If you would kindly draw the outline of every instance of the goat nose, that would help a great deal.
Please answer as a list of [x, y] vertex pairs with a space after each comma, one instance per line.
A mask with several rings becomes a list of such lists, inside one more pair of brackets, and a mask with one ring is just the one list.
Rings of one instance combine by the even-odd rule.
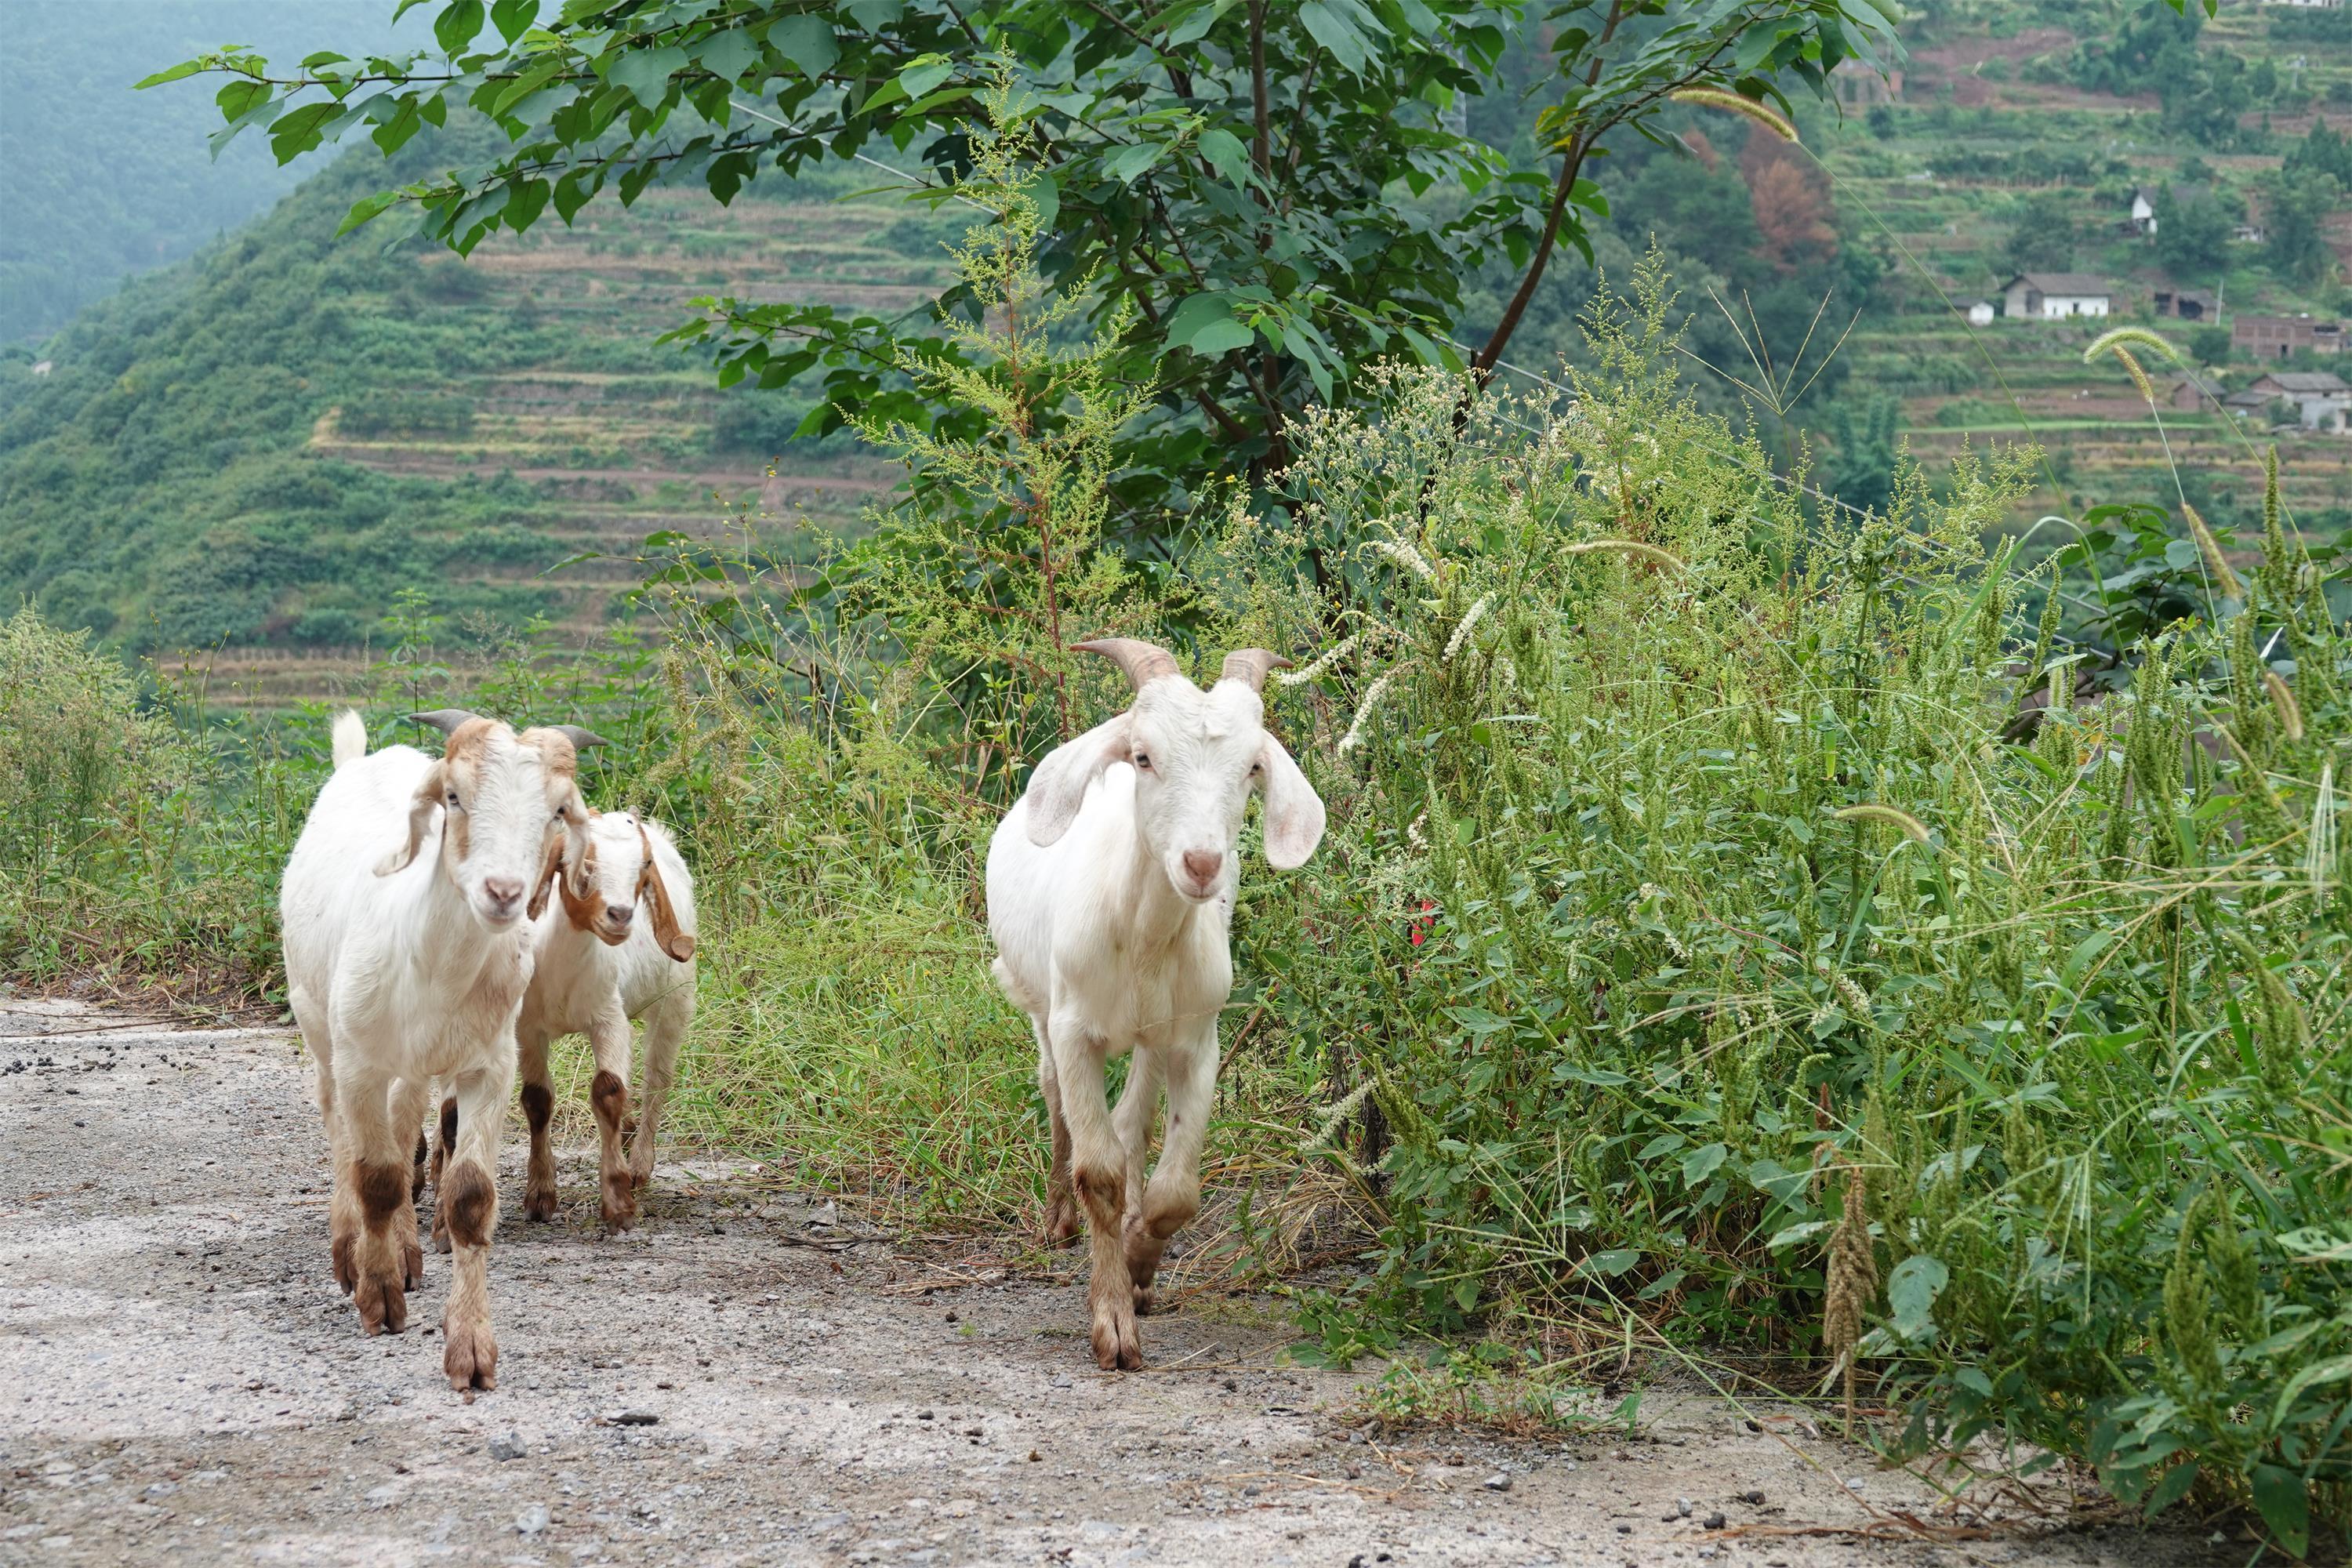
[[1221, 852], [1191, 850], [1182, 855], [1182, 863], [1186, 870], [1198, 885], [1206, 886], [1214, 879], [1221, 869], [1224, 857]]
[[524, 887], [521, 881], [509, 878], [486, 878], [483, 883], [483, 891], [493, 904], [502, 909], [520, 901], [524, 894]]
[[607, 904], [604, 912], [607, 922], [616, 926], [628, 924], [633, 917], [633, 906], [612, 904]]

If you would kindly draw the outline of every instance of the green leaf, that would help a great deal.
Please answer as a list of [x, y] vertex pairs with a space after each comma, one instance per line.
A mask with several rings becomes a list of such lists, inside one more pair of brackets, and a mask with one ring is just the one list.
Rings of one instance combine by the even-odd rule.
[[1887, 1284], [1887, 1299], [1893, 1313], [1895, 1330], [1908, 1341], [1919, 1341], [1930, 1337], [1936, 1330], [1931, 1309], [1950, 1278], [1946, 1265], [1933, 1257], [1922, 1254], [1904, 1259], [1892, 1272]]
[[353, 204], [335, 233], [338, 237], [374, 219], [399, 199], [400, 193], [396, 190], [378, 192]]
[[1238, 188], [1246, 185], [1249, 168], [1246, 149], [1239, 138], [1229, 132], [1219, 128], [1212, 128], [1200, 133], [1197, 143], [1202, 156], [1221, 176]]
[[2282, 1549], [2298, 1561], [2306, 1555], [2309, 1543], [2309, 1511], [2307, 1492], [2303, 1476], [2277, 1465], [2259, 1463], [2253, 1467], [2252, 1481], [2252, 1497], [2259, 1514]]
[[639, 103], [649, 109], [658, 107], [667, 95], [670, 78], [687, 65], [684, 49], [674, 46], [653, 50], [628, 50], [622, 52], [608, 70], [607, 79], [629, 91]]
[[1789, 1226], [1773, 1235], [1767, 1242], [1768, 1250], [1778, 1250], [1829, 1229], [1832, 1222], [1825, 1220], [1813, 1220]]
[[731, 82], [740, 79], [757, 65], [761, 58], [761, 49], [746, 29], [730, 28], [713, 32], [697, 45], [693, 51], [697, 64], [721, 79]]
[[805, 76], [814, 81], [831, 68], [839, 58], [839, 47], [832, 26], [820, 16], [798, 15], [781, 19], [769, 32], [768, 41]]
[[435, 19], [434, 29], [436, 41], [446, 54], [457, 55], [469, 45], [481, 29], [485, 19], [484, 0], [453, 0]]
[[940, 55], [929, 54], [919, 57], [898, 73], [898, 83], [908, 100], [919, 99], [945, 81], [953, 73], [954, 62]]
[[215, 95], [215, 100], [225, 121], [235, 121], [244, 116], [270, 97], [271, 89], [265, 83], [239, 78], [226, 83]]
[[1238, 321], [1229, 319], [1209, 321], [1191, 337], [1187, 344], [1195, 353], [1209, 357], [1248, 347], [1255, 341], [1255, 334], [1250, 328]]
[[1685, 1155], [1682, 1163], [1682, 1174], [1686, 1187], [1696, 1187], [1714, 1174], [1723, 1164], [1727, 1155], [1727, 1146], [1719, 1142], [1695, 1149]]
[[2167, 1509], [2187, 1493], [2199, 1473], [2199, 1467], [2193, 1460], [2176, 1465], [2166, 1472], [2143, 1503], [2144, 1513], [2151, 1518]]
[[491, 22], [509, 47], [536, 23], [540, 0], [497, 0], [491, 10]]
[[1637, 1265], [1642, 1256], [1638, 1249], [1616, 1248], [1588, 1256], [1579, 1267], [1584, 1271], [1613, 1278], [1622, 1275]]
[[190, 60], [170, 67], [142, 79], [133, 84], [133, 90], [142, 89], [184, 79], [195, 74], [203, 68], [200, 61]]
[[1136, 180], [1158, 162], [1167, 150], [1165, 142], [1145, 142], [1124, 146], [1103, 161], [1105, 174], [1125, 185], [1132, 185]]
[[1299, 10], [1299, 19], [1309, 34], [1350, 72], [1360, 76], [1370, 57], [1366, 42], [1355, 26], [1325, 0], [1305, 0]]

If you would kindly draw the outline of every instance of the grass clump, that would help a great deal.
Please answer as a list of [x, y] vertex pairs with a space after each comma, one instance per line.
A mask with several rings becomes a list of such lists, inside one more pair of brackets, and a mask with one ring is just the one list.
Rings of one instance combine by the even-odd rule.
[[2003, 742], [2021, 699], [2068, 659], [2021, 615], [2025, 584], [1982, 546], [2025, 475], [2022, 463], [1962, 461], [1936, 493], [1912, 470], [1883, 514], [1810, 516], [1754, 447], [1694, 409], [1671, 379], [1663, 282], [1645, 275], [1632, 305], [1603, 305], [1574, 412], [1539, 424], [1436, 373], [1397, 374], [1375, 405], [1306, 432], [1289, 523], [1240, 516], [1221, 544], [1237, 608], [1277, 647], [1359, 639], [1290, 704], [1334, 813], [1331, 843], [1254, 936], [1288, 1027], [1372, 1088], [1367, 1138], [1351, 1162], [1387, 1217], [1371, 1268], [1318, 1310], [1339, 1352], [1424, 1332], [1479, 1331], [1570, 1367], [1616, 1356], [1629, 1314], [1668, 1342], [1735, 1351], [1780, 1383], [1891, 1396], [1910, 1413], [1899, 1450], [1955, 1449], [1986, 1435], [2094, 1463], [2118, 1495], [2158, 1508], [2189, 1490], [2251, 1505], [2291, 1552], [2345, 1522], [2352, 1467], [2352, 868], [2330, 835], [2352, 732], [2352, 649], [2300, 547], [2275, 527], [2264, 564], [2213, 619], [2172, 624], [2138, 645], [2128, 690], [2044, 712], [2030, 741]]

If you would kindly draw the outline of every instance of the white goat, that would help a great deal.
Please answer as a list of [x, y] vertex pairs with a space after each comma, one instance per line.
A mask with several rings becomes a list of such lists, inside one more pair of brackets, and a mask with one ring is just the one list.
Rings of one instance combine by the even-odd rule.
[[[1100, 1367], [1133, 1369], [1142, 1365], [1136, 1315], [1150, 1312], [1151, 1285], [1167, 1242], [1199, 1209], [1199, 1159], [1220, 1060], [1217, 1018], [1233, 984], [1227, 932], [1237, 883], [1237, 845], [1249, 795], [1263, 795], [1265, 855], [1273, 867], [1292, 869], [1310, 858], [1325, 828], [1325, 807], [1287, 752], [1263, 727], [1262, 687], [1268, 670], [1289, 662], [1261, 648], [1228, 654], [1219, 681], [1205, 693], [1181, 674], [1168, 652], [1137, 639], [1111, 638], [1076, 645], [1119, 662], [1137, 692], [1129, 709], [1046, 755], [992, 837], [985, 873], [996, 978], [1034, 1025], [1053, 1143], [1047, 1238], [1065, 1242], [1076, 1233], [1073, 1185], [1091, 1221], [1091, 1340]], [[1107, 1103], [1105, 1064], [1132, 1047], [1135, 1057], [1115, 1116]], [[1144, 1158], [1163, 1084], [1169, 1110], [1160, 1158], [1145, 1187]]]
[[566, 837], [584, 847], [587, 816], [576, 784], [576, 746], [594, 738], [568, 727], [524, 730], [456, 710], [416, 715], [447, 735], [439, 758], [397, 744], [369, 756], [359, 715], [345, 711], [332, 725], [333, 773], [322, 788], [289, 858], [280, 889], [283, 943], [291, 1007], [316, 1065], [319, 1101], [335, 1161], [331, 1226], [332, 1267], [371, 1334], [405, 1326], [405, 1292], [422, 1279], [408, 1151], [435, 1076], [448, 1081], [468, 1123], [448, 1171], [442, 1200], [456, 1248], [455, 1276], [443, 1318], [444, 1369], [454, 1389], [493, 1388], [497, 1353], [487, 1301], [486, 1253], [497, 1217], [496, 1136], [514, 1068], [513, 1025], [533, 969], [533, 926], [552, 879], [568, 874]]
[[[548, 908], [537, 918], [535, 967], [515, 1026], [523, 1106], [531, 1139], [523, 1210], [531, 1220], [551, 1220], [559, 1207], [549, 1126], [553, 1102], [548, 1052], [552, 1040], [575, 1032], [588, 1035], [597, 1066], [589, 1096], [600, 1131], [601, 1214], [608, 1233], [625, 1229], [635, 1217], [635, 1190], [650, 1180], [660, 1115], [696, 1001], [696, 915], [692, 878], [667, 829], [630, 814], [591, 812], [576, 897], [571, 878], [560, 880], [561, 906]], [[633, 1019], [646, 1023], [646, 1070], [642, 1108], [625, 1163], [620, 1137], [626, 1118]], [[436, 1181], [457, 1139], [459, 1117], [454, 1098], [442, 1102]], [[436, 1205], [435, 1242], [446, 1251], [449, 1241]], [[648, 919], [635, 918], [642, 903]]]

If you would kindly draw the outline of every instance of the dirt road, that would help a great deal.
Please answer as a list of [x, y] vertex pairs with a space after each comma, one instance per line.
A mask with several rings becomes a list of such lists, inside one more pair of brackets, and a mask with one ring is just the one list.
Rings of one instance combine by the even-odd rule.
[[1150, 1373], [1100, 1374], [1087, 1357], [1076, 1258], [1060, 1281], [959, 1279], [943, 1264], [736, 1165], [689, 1159], [660, 1168], [642, 1228], [614, 1241], [594, 1234], [592, 1157], [568, 1152], [561, 1220], [533, 1226], [519, 1216], [520, 1152], [502, 1174], [508, 1200], [491, 1264], [501, 1386], [469, 1405], [445, 1388], [434, 1337], [448, 1268], [431, 1254], [405, 1335], [367, 1340], [328, 1272], [325, 1147], [290, 1031], [185, 1031], [53, 1003], [0, 1003], [0, 1563], [937, 1563], [1664, 1564], [1718, 1558], [1764, 1568], [1849, 1564], [2243, 1563], [2244, 1544], [2112, 1528], [1903, 1546], [1796, 1531], [1931, 1507], [1924, 1488], [1781, 1414], [1750, 1426], [1719, 1402], [1664, 1393], [1648, 1400], [1640, 1432], [1517, 1445], [1443, 1433], [1373, 1442], [1350, 1410], [1356, 1378], [1281, 1363], [1286, 1323], [1265, 1308], [1193, 1309], [1145, 1323]]

